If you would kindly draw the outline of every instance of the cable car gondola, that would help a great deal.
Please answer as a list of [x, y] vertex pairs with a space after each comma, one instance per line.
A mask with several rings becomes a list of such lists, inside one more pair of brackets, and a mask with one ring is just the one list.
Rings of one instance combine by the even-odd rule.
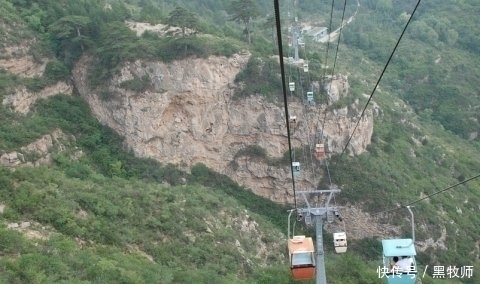
[[292, 92], [296, 91], [295, 90], [295, 82], [289, 82], [289, 90]]
[[308, 62], [307, 62], [303, 64], [303, 68], [304, 72], [309, 72]]
[[[307, 280], [315, 278], [316, 274], [316, 269], [315, 250], [312, 238], [303, 235], [299, 235], [295, 236], [294, 229], [290, 232], [290, 220], [292, 213], [296, 210], [291, 210], [288, 216], [288, 240], [287, 244], [289, 259], [291, 273], [294, 280]], [[296, 217], [301, 219], [301, 214]]]
[[308, 104], [312, 104], [311, 105], [315, 104], [314, 100], [314, 96], [312, 91], [308, 91], [307, 94], [307, 100]]
[[323, 143], [319, 143], [315, 145], [315, 152], [314, 154], [316, 158], [320, 160], [321, 159], [325, 158], [325, 147]]
[[[416, 283], [417, 273], [417, 267], [415, 259], [416, 252], [413, 239], [390, 239], [386, 240], [382, 240], [383, 254], [383, 265], [384, 269], [388, 269], [385, 274], [386, 278], [388, 284], [412, 284]], [[394, 258], [399, 261], [394, 262]]]
[[288, 240], [288, 246], [290, 266], [292, 277], [296, 280], [303, 280], [314, 279], [316, 271], [315, 256], [315, 252], [312, 238], [303, 236], [293, 236], [293, 238]]
[[344, 232], [336, 232], [338, 233], [333, 233], [334, 245], [336, 253], [345, 253], [347, 250], [347, 242], [346, 233]]
[[295, 116], [290, 116], [289, 119], [289, 123], [291, 128], [295, 128], [297, 123], [297, 117]]
[[293, 174], [295, 176], [299, 176], [300, 174], [300, 163], [298, 162], [292, 162]]
[[388, 284], [415, 284], [417, 279], [417, 264], [415, 259], [416, 253], [414, 242], [415, 238], [414, 227], [414, 218], [413, 213], [410, 208], [410, 206], [406, 206], [411, 215], [412, 233], [412, 238], [400, 239], [386, 239], [382, 240], [382, 247], [383, 253], [382, 257], [383, 265], [383, 271]]

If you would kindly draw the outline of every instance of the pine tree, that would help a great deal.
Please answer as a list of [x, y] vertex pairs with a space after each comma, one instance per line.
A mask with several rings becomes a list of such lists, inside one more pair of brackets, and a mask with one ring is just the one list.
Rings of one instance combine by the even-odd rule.
[[231, 16], [230, 20], [235, 22], [244, 24], [245, 27], [244, 32], [246, 34], [248, 43], [251, 44], [251, 36], [252, 30], [251, 23], [254, 19], [258, 17], [259, 13], [255, 1], [251, 0], [238, 0], [230, 3], [227, 11]]

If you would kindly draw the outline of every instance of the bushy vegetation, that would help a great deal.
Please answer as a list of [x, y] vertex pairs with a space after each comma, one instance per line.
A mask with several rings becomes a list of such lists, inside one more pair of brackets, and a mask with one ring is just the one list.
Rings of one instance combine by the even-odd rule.
[[[429, 3], [421, 3], [405, 35], [382, 83], [392, 89], [400, 97], [408, 102], [418, 114], [431, 109], [432, 119], [441, 123], [443, 127], [464, 138], [469, 138], [480, 126], [477, 112], [473, 106], [479, 104], [475, 89], [479, 82], [478, 56], [473, 55], [480, 45], [480, 39], [477, 31], [473, 28], [478, 19], [474, 16], [472, 6], [475, 1], [459, 4], [454, 1], [444, 1], [440, 6]], [[362, 62], [367, 58], [381, 64], [385, 63], [412, 11], [414, 6], [412, 1], [366, 1], [366, 5], [362, 7], [355, 20], [357, 24], [348, 26], [344, 32], [344, 40], [348, 46], [359, 50], [358, 54], [363, 57]], [[379, 6], [379, 2], [391, 4]], [[457, 12], [462, 14], [462, 17], [457, 17]], [[374, 18], [370, 15], [376, 10]]]
[[150, 79], [148, 75], [145, 75], [140, 78], [139, 77], [135, 77], [132, 79], [124, 81], [120, 83], [120, 87], [137, 92], [143, 92], [149, 88], [151, 83]]
[[[14, 258], [2, 258], [2, 277], [7, 282], [51, 283], [61, 281], [89, 281], [97, 283], [179, 283], [209, 283], [213, 282], [226, 283], [248, 277], [249, 270], [259, 270], [253, 266], [256, 251], [246, 252], [244, 257], [234, 257], [238, 252], [235, 239], [247, 244], [252, 241], [247, 234], [244, 239], [230, 227], [222, 225], [225, 220], [217, 213], [221, 210], [227, 216], [241, 218], [244, 209], [225, 193], [211, 191], [200, 186], [168, 187], [131, 179], [111, 179], [98, 174], [82, 180], [65, 177], [62, 172], [44, 168], [24, 168], [12, 173], [3, 170], [3, 176], [10, 179], [10, 186], [2, 188], [6, 210], [1, 218], [5, 221], [16, 222], [28, 219], [32, 224], [29, 229], [38, 231], [45, 235], [45, 240], [36, 240], [36, 246], [20, 233], [1, 227], [2, 254], [10, 256], [19, 255]], [[252, 258], [253, 263], [245, 266], [245, 258]], [[255, 247], [244, 247], [247, 251]], [[264, 228], [270, 226], [262, 224]]]
[[239, 84], [236, 90], [235, 97], [240, 98], [252, 95], [263, 95], [272, 100], [274, 99], [278, 99], [279, 95], [279, 91], [281, 88], [281, 79], [278, 61], [271, 59], [251, 57], [246, 66], [235, 78], [235, 82]]

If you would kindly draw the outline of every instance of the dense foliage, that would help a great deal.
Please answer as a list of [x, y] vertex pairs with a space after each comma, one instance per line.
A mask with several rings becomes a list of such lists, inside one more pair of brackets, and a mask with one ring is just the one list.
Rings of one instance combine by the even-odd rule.
[[[478, 20], [474, 7], [478, 6], [477, 1], [462, 2], [452, 1], [440, 1], [436, 2], [422, 2], [410, 24], [396, 54], [391, 63], [383, 82], [411, 105], [417, 113], [431, 112], [431, 118], [441, 123], [443, 127], [464, 138], [470, 138], [471, 133], [476, 132], [480, 128], [479, 113], [476, 109], [479, 99], [477, 88], [479, 81], [479, 59], [476, 53], [480, 45], [477, 26]], [[395, 43], [413, 11], [415, 1], [367, 1], [356, 18], [356, 24], [348, 26], [344, 34], [345, 44], [362, 51], [361, 55], [380, 63], [385, 63]]]

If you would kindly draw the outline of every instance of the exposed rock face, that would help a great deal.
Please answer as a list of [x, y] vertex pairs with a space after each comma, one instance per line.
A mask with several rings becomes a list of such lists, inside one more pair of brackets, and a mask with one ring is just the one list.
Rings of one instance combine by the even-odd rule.
[[[15, 45], [4, 47], [0, 56], [0, 67], [10, 72], [22, 77], [39, 77], [43, 76], [47, 64], [50, 59], [44, 58], [38, 61], [34, 60], [33, 56], [28, 55], [28, 50], [35, 41], [26, 41], [19, 45]], [[34, 104], [38, 99], [50, 97], [59, 93], [70, 94], [72, 93], [72, 86], [71, 86], [64, 82], [58, 82], [54, 85], [48, 86], [36, 93], [31, 92], [24, 86], [20, 86], [16, 88], [15, 92], [4, 97], [2, 104], [12, 106], [14, 111], [25, 114], [30, 110], [30, 106]]]
[[41, 76], [45, 69], [47, 63], [46, 61], [40, 62], [35, 62], [32, 56], [24, 56], [18, 57], [14, 59], [0, 59], [0, 67], [6, 70], [15, 74], [24, 76], [25, 77], [30, 77]]
[[0, 165], [8, 167], [13, 167], [17, 166], [21, 164], [26, 161], [25, 160], [23, 154], [16, 152], [12, 152], [8, 153], [4, 153], [1, 155], [0, 156]]
[[[43, 135], [43, 136], [29, 144], [21, 148], [21, 153], [16, 151], [0, 154], [0, 166], [15, 167], [24, 165], [35, 166], [50, 164], [52, 161], [52, 156], [53, 148], [56, 147], [56, 152], [61, 152], [66, 150], [69, 141], [75, 139], [73, 136], [69, 136], [63, 133], [61, 130], [57, 129], [50, 134]], [[71, 159], [77, 159], [84, 154], [79, 150], [73, 152], [70, 156]], [[25, 158], [27, 156], [31, 156], [29, 159]]]
[[[249, 58], [250, 54], [238, 54], [231, 57], [210, 57], [206, 59], [192, 59], [177, 61], [168, 64], [161, 62], [142, 62], [126, 63], [118, 74], [107, 85], [111, 98], [103, 99], [99, 97], [100, 90], [90, 90], [87, 79], [90, 58], [83, 57], [73, 71], [73, 77], [78, 91], [88, 102], [95, 116], [103, 123], [114, 129], [125, 138], [127, 143], [138, 156], [155, 158], [163, 163], [172, 163], [187, 168], [200, 161], [218, 172], [226, 174], [239, 183], [251, 189], [258, 194], [279, 202], [292, 201], [290, 165], [269, 165], [262, 159], [236, 155], [238, 151], [250, 145], [257, 145], [265, 149], [269, 157], [280, 159], [288, 149], [286, 122], [283, 105], [266, 101], [262, 96], [252, 96], [239, 100], [233, 100], [233, 82], [236, 75], [245, 65]], [[326, 112], [326, 105], [306, 106], [299, 100], [289, 103], [289, 112], [300, 118], [292, 136], [293, 147], [318, 144], [322, 125], [324, 141], [331, 152], [337, 153], [342, 151], [358, 120], [361, 109], [358, 102], [348, 107]], [[352, 155], [362, 153], [370, 142], [373, 129], [372, 113], [368, 111], [362, 119], [348, 147], [348, 154]], [[330, 103], [347, 94], [348, 84], [346, 77], [332, 78], [332, 87], [328, 87]], [[121, 83], [132, 79], [149, 77], [150, 85], [147, 91], [140, 93], [122, 88]], [[312, 188], [319, 178], [307, 173], [312, 171], [304, 170], [297, 183], [300, 188]]]
[[39, 99], [45, 98], [61, 93], [71, 95], [72, 91], [72, 87], [63, 82], [58, 82], [54, 85], [46, 87], [37, 93], [33, 93], [28, 91], [24, 86], [17, 88], [15, 93], [10, 95], [6, 96], [2, 102], [3, 105], [11, 105], [15, 111], [25, 114], [29, 111], [31, 106]]

